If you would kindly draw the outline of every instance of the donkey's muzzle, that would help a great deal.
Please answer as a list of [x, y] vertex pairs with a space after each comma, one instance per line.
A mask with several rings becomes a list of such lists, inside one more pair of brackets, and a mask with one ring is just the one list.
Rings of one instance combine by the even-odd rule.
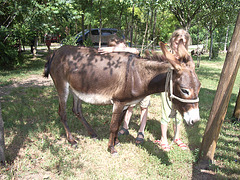
[[200, 120], [199, 108], [195, 108], [197, 109], [192, 109], [186, 112], [184, 112], [184, 116], [183, 117], [187, 124], [188, 125], [192, 125], [198, 121]]

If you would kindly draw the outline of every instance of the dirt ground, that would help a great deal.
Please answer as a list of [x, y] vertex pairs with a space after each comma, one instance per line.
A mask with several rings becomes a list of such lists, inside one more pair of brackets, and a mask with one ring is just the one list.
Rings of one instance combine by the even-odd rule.
[[0, 97], [7, 95], [11, 92], [12, 89], [19, 87], [31, 87], [46, 86], [53, 85], [53, 81], [52, 81], [51, 77], [47, 78], [45, 78], [41, 75], [31, 75], [31, 76], [25, 79], [21, 80], [17, 79], [19, 78], [13, 79], [12, 78], [13, 84], [1, 87], [0, 88]]

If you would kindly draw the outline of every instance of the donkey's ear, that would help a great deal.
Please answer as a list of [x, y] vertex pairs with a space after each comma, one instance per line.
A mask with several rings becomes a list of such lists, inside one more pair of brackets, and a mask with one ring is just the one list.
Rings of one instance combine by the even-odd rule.
[[162, 51], [165, 57], [168, 61], [174, 68], [175, 70], [180, 71], [182, 68], [180, 64], [179, 63], [179, 62], [171, 52], [169, 52], [163, 42], [160, 42], [159, 44]]

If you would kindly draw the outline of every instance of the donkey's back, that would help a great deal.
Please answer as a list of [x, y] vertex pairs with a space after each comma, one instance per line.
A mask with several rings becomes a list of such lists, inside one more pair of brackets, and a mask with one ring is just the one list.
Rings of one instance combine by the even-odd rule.
[[[63, 46], [54, 52], [48, 59], [48, 61], [45, 66], [44, 76], [46, 77], [50, 74], [53, 80], [59, 95], [68, 93], [68, 87], [82, 100], [89, 103], [96, 104], [110, 104], [111, 99], [120, 99], [125, 90], [130, 89], [126, 83], [132, 77], [129, 77], [130, 65], [129, 65], [135, 57], [134, 55], [127, 53], [120, 53], [102, 54], [98, 53], [97, 49], [93, 48], [80, 47], [72, 46]], [[129, 98], [124, 93], [124, 99]]]

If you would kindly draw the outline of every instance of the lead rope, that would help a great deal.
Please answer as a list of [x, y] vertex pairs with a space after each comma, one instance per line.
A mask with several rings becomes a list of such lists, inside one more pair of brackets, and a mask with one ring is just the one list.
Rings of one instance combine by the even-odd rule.
[[[170, 145], [169, 145], [171, 149], [174, 142], [175, 137], [176, 139], [177, 129], [177, 123], [176, 112], [177, 114], [176, 109], [175, 111], [172, 107], [172, 102], [170, 106], [169, 101], [173, 102], [172, 101], [172, 95], [171, 97], [172, 93], [172, 71], [174, 71], [170, 68], [169, 67], [167, 74], [165, 86], [165, 93], [166, 101], [168, 105], [168, 106], [171, 110], [171, 112], [169, 116], [169, 118], [174, 118], [175, 120], [175, 130], [174, 137]], [[169, 87], [170, 95], [170, 99], [168, 98], [167, 91]], [[170, 83], [170, 88], [169, 86]]]
[[[172, 102], [170, 107], [169, 101], [173, 102], [172, 101], [173, 97], [174, 98], [179, 101], [185, 103], [195, 103], [199, 102], [199, 98], [198, 97], [195, 99], [183, 99], [174, 95], [173, 92], [172, 77], [173, 69], [171, 68], [169, 68], [167, 73], [165, 87], [165, 92], [166, 100], [168, 105], [171, 110], [171, 112], [169, 116], [169, 118], [175, 118], [175, 125], [176, 127], [173, 141], [172, 142], [170, 145], [171, 147], [173, 143], [175, 138], [176, 138], [177, 126], [176, 110], [173, 109], [172, 106], [173, 105]], [[168, 100], [168, 95], [166, 94], [168, 90], [169, 89], [170, 96], [170, 100]]]

